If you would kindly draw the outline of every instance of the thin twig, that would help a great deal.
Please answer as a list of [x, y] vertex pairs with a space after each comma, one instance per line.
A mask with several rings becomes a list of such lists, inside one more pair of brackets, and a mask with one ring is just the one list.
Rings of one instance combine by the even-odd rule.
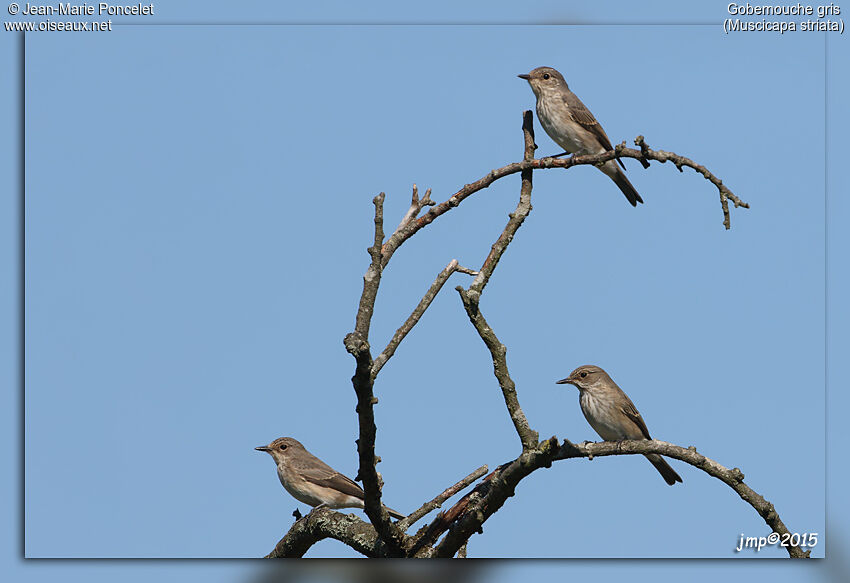
[[683, 165], [693, 169], [716, 186], [719, 192], [721, 205], [724, 217], [724, 225], [727, 230], [731, 228], [730, 212], [728, 202], [731, 200], [736, 208], [740, 207], [749, 208], [749, 204], [742, 201], [712, 173], [704, 166], [698, 164], [686, 157], [671, 152], [663, 151], [654, 151], [649, 148], [643, 136], [638, 136], [635, 140], [635, 144], [640, 147], [642, 156], [659, 161], [663, 163], [671, 161], [681, 173]]
[[433, 546], [440, 535], [450, 528], [466, 511], [470, 506], [478, 502], [490, 486], [488, 482], [494, 477], [507, 466], [501, 465], [488, 475], [471, 491], [466, 494], [447, 510], [439, 512], [429, 525], [424, 526], [413, 537], [415, 541], [408, 555], [416, 557], [425, 557], [433, 555], [434, 551]]
[[418, 322], [450, 276], [456, 271], [472, 275], [476, 275], [478, 273], [458, 265], [457, 259], [453, 259], [440, 273], [406, 321], [399, 327], [386, 347], [374, 360], [371, 373], [374, 380], [379, 371], [393, 355], [399, 345]]
[[540, 443], [534, 448], [524, 449], [518, 458], [500, 466], [471, 492], [455, 505], [462, 511], [456, 513], [454, 507], [445, 513], [455, 521], [449, 526], [444, 519], [441, 525], [439, 516], [433, 523], [443, 529], [449, 527], [449, 531], [443, 539], [436, 547], [429, 550], [429, 556], [450, 558], [454, 556], [460, 548], [475, 532], [482, 532], [482, 525], [491, 516], [500, 509], [507, 499], [514, 495], [515, 488], [522, 479], [541, 467], [549, 467], [555, 454], [559, 451], [557, 438], [553, 437]]
[[405, 531], [412, 525], [436, 508], [440, 508], [446, 500], [465, 488], [480, 477], [487, 473], [488, 469], [487, 465], [483, 465], [453, 485], [448, 488], [405, 518], [399, 520], [396, 524], [401, 530]]

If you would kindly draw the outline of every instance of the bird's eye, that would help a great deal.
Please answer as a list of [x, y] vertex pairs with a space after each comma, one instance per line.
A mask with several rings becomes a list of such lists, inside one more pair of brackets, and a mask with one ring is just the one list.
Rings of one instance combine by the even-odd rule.
[[279, 447], [280, 450], [284, 450], [287, 449], [287, 445], [283, 444], [282, 443]]
[[543, 76], [544, 80], [548, 80], [550, 77], [551, 76], [547, 73], [546, 72]]
[[580, 373], [580, 377], [585, 378], [587, 376], [587, 372], [584, 372], [584, 371]]

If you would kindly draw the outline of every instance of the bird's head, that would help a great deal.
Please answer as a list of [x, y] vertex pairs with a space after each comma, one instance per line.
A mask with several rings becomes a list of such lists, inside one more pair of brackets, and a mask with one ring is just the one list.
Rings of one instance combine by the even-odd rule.
[[572, 384], [580, 390], [588, 390], [593, 388], [597, 383], [604, 382], [609, 378], [606, 372], [600, 367], [593, 365], [584, 365], [577, 368], [566, 378], [556, 381], [556, 384]]
[[282, 461], [296, 451], [304, 451], [304, 446], [298, 441], [290, 437], [281, 437], [264, 446], [254, 447], [258, 451], [263, 451], [271, 455], [276, 462]]
[[536, 68], [527, 74], [521, 74], [517, 77], [527, 80], [535, 95], [539, 97], [543, 93], [551, 91], [558, 91], [569, 88], [563, 76], [554, 68], [545, 66]]

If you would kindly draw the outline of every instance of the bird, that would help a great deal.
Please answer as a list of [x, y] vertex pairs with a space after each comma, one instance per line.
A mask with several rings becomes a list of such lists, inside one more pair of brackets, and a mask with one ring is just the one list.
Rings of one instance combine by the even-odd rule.
[[[566, 378], [555, 382], [558, 384], [571, 384], [578, 388], [580, 395], [580, 407], [586, 419], [593, 429], [606, 441], [652, 439], [641, 415], [629, 398], [602, 368], [594, 365], [585, 365], [577, 368]], [[669, 485], [673, 485], [683, 480], [659, 454], [644, 454]]]
[[[603, 128], [586, 106], [569, 88], [562, 74], [552, 67], [539, 67], [526, 74], [521, 74], [517, 77], [527, 80], [536, 97], [536, 111], [540, 122], [547, 135], [568, 153], [582, 155], [594, 155], [613, 150], [612, 144]], [[600, 169], [614, 181], [632, 206], [644, 201], [624, 173], [625, 167], [620, 159], [605, 162]]]
[[[290, 495], [299, 501], [315, 508], [326, 507], [333, 509], [348, 508], [364, 508], [365, 493], [360, 486], [348, 477], [338, 472], [313, 455], [297, 440], [291, 437], [281, 437], [264, 446], [255, 447], [255, 450], [268, 453], [275, 461], [280, 482]], [[401, 519], [404, 515], [388, 507], [384, 506], [392, 518]]]

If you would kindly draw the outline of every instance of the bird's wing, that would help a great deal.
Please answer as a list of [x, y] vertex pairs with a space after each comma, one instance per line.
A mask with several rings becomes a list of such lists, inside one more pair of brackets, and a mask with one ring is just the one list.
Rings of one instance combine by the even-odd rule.
[[[582, 127], [596, 136], [602, 146], [607, 150], [614, 150], [610, 140], [601, 125], [590, 111], [574, 93], [569, 92], [563, 98], [573, 120]], [[617, 158], [617, 162], [624, 168], [623, 162]]]
[[632, 402], [626, 396], [627, 402], [622, 407], [622, 411], [629, 419], [635, 423], [647, 440], [648, 439], [652, 439], [642, 417]]
[[306, 481], [321, 486], [331, 488], [352, 496], [362, 499], [364, 498], [364, 493], [361, 487], [351, 479], [335, 470], [314, 456], [310, 463], [298, 464], [297, 471]]

